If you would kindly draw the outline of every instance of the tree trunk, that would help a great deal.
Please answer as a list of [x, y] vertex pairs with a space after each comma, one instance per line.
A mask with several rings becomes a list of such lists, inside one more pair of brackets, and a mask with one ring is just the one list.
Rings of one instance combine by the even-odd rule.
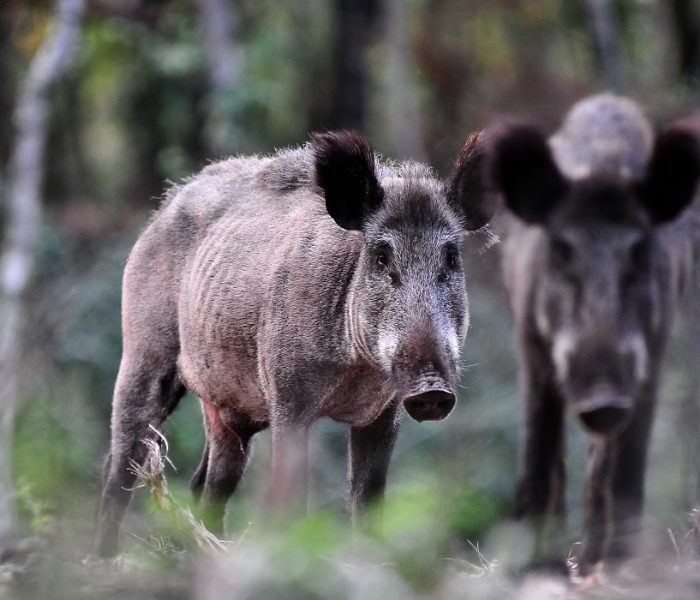
[[378, 16], [379, 8], [379, 0], [334, 0], [334, 78], [333, 109], [331, 117], [333, 127], [355, 129], [360, 131], [364, 130], [367, 110], [367, 53], [372, 37], [374, 26]]
[[21, 376], [18, 371], [20, 367], [25, 324], [24, 295], [33, 274], [35, 263], [35, 248], [39, 233], [41, 213], [41, 188], [44, 172], [44, 152], [48, 133], [49, 111], [49, 92], [53, 83], [67, 68], [77, 44], [84, 7], [84, 0], [58, 0], [53, 30], [37, 53], [21, 86], [14, 115], [16, 138], [9, 166], [9, 176], [6, 227], [0, 259], [0, 385], [0, 549], [8, 547], [16, 532], [16, 519], [11, 471], [11, 445], [15, 416], [19, 402]]
[[612, 7], [612, 0], [585, 0], [585, 5], [588, 17], [591, 37], [597, 62], [604, 82], [610, 89], [616, 92], [625, 92], [626, 85], [621, 48], [620, 35], [617, 22]]
[[678, 66], [680, 76], [693, 90], [697, 95], [700, 90], [697, 89], [700, 72], [700, 18], [694, 0], [672, 0], [670, 4], [672, 19], [674, 30], [672, 37], [677, 39], [678, 49]]
[[392, 155], [398, 158], [410, 158], [424, 162], [427, 158], [421, 135], [420, 114], [416, 99], [417, 96], [413, 79], [414, 62], [409, 38], [407, 6], [404, 0], [385, 0], [384, 37], [386, 44], [384, 72], [384, 107]]
[[197, 0], [199, 20], [206, 52], [208, 65], [210, 88], [207, 140], [210, 150], [218, 154], [225, 153], [232, 153], [238, 150], [239, 142], [232, 133], [236, 129], [231, 121], [233, 115], [225, 109], [225, 96], [234, 91], [240, 79], [243, 66], [243, 50], [236, 42], [237, 17], [231, 0]]

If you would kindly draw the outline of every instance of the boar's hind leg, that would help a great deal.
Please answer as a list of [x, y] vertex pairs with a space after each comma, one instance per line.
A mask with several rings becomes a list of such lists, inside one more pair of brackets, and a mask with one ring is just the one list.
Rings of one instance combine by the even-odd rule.
[[358, 522], [366, 508], [383, 496], [390, 458], [398, 431], [398, 403], [394, 400], [380, 415], [375, 421], [365, 427], [352, 427], [350, 431], [348, 457], [349, 502], [354, 524]]
[[206, 439], [200, 462], [190, 481], [190, 489], [194, 498], [195, 502], [199, 502], [204, 486], [207, 472], [210, 448], [208, 441]]
[[110, 452], [105, 463], [95, 542], [95, 550], [99, 556], [106, 557], [116, 555], [118, 532], [122, 518], [130, 499], [135, 476], [130, 469], [131, 461], [142, 465], [148, 449], [142, 441], [154, 435], [149, 426], [159, 427], [172, 412], [185, 391], [177, 372], [175, 361], [169, 366], [150, 364], [141, 358], [132, 360], [125, 356], [121, 364], [115, 391], [112, 420], [112, 440]]
[[208, 529], [218, 533], [223, 531], [223, 521], [226, 503], [237, 487], [248, 461], [250, 441], [254, 433], [260, 430], [261, 426], [253, 426], [244, 419], [236, 418], [232, 415], [228, 415], [211, 404], [203, 402], [207, 440], [201, 462], [191, 483], [193, 492], [199, 503], [198, 510], [199, 515]]

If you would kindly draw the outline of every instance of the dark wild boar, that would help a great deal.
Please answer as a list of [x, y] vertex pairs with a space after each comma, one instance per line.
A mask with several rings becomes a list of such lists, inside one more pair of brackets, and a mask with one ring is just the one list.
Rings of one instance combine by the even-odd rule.
[[307, 432], [314, 421], [325, 416], [350, 426], [348, 472], [352, 515], [382, 494], [402, 404], [415, 420], [442, 420], [453, 409], [461, 345], [468, 327], [468, 310], [461, 256], [463, 231], [479, 229], [489, 219], [488, 203], [481, 200], [481, 145], [477, 136], [466, 144], [448, 181], [440, 182], [428, 167], [415, 163], [390, 164], [379, 161], [366, 140], [355, 132], [316, 134], [308, 145], [263, 158], [235, 158], [209, 166], [187, 184], [175, 190], [134, 247], [125, 270], [123, 300], [123, 355], [114, 395], [111, 450], [105, 466], [96, 540], [96, 552], [105, 557], [117, 551], [117, 535], [134, 480], [128, 464], [143, 461], [149, 426], [160, 427], [188, 388], [202, 400], [207, 444], [191, 485], [208, 524], [220, 528], [227, 499], [234, 491], [245, 468], [252, 435], [270, 426], [272, 434], [271, 503], [277, 507], [303, 503], [306, 485]]
[[661, 358], [684, 281], [692, 264], [699, 212], [693, 203], [700, 163], [696, 128], [681, 122], [655, 137], [647, 119], [633, 101], [603, 94], [574, 105], [560, 130], [547, 141], [537, 129], [519, 124], [494, 130], [488, 172], [507, 205], [502, 250], [504, 275], [516, 321], [525, 409], [525, 429], [516, 506], [517, 515], [539, 524], [539, 550], [541, 561], [557, 551], [546, 530], [555, 537], [564, 508], [564, 413], [568, 404], [590, 434], [587, 460], [583, 546], [580, 557], [583, 570], [605, 557], [619, 560], [634, 550], [642, 513], [646, 457], [659, 380]]

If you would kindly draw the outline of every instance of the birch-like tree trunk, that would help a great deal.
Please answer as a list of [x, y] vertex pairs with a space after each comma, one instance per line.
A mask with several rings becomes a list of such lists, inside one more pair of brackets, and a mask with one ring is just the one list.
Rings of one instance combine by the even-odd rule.
[[697, 104], [700, 99], [700, 13], [698, 9], [698, 3], [693, 0], [672, 0], [670, 4], [672, 29], [671, 33], [677, 48], [678, 70], [681, 80], [687, 85], [692, 97], [692, 101]]
[[368, 64], [367, 55], [374, 31], [380, 8], [380, 0], [333, 0], [334, 34], [334, 87], [332, 103], [333, 108], [331, 118], [333, 127], [364, 131], [367, 113]]
[[57, 0], [53, 29], [37, 53], [21, 86], [14, 115], [15, 141], [9, 165], [9, 178], [6, 211], [6, 223], [0, 260], [0, 490], [0, 549], [9, 547], [16, 532], [16, 518], [11, 470], [11, 448], [15, 416], [18, 408], [21, 384], [20, 370], [26, 319], [23, 299], [34, 271], [35, 261], [35, 249], [39, 234], [41, 214], [41, 188], [44, 174], [45, 150], [48, 131], [50, 107], [49, 93], [53, 84], [68, 67], [78, 42], [81, 20], [84, 10], [84, 0]]
[[620, 33], [611, 0], [585, 0], [585, 5], [588, 17], [591, 36], [596, 57], [604, 82], [613, 92], [624, 92], [626, 88], [626, 81], [621, 46]]
[[424, 162], [428, 158], [421, 138], [421, 123], [414, 78], [414, 60], [409, 38], [408, 5], [404, 0], [384, 0], [384, 26], [385, 54], [384, 77], [384, 106], [392, 155], [402, 158], [409, 158]]
[[234, 3], [230, 0], [197, 0], [199, 22], [207, 58], [210, 88], [210, 102], [208, 134], [208, 144], [211, 150], [217, 153], [231, 153], [237, 150], [238, 140], [233, 139], [234, 124], [230, 122], [232, 115], [223, 110], [221, 104], [226, 94], [234, 91], [239, 82], [243, 67], [243, 49], [237, 42], [236, 35], [238, 20]]

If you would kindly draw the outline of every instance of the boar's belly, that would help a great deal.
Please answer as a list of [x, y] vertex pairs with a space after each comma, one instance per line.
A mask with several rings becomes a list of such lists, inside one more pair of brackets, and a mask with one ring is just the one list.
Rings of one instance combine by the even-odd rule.
[[268, 406], [258, 380], [257, 364], [241, 361], [239, 357], [215, 357], [205, 351], [197, 355], [182, 354], [179, 361], [181, 377], [188, 389], [202, 399], [215, 405], [228, 408], [248, 417], [254, 422], [265, 422], [269, 420]]

